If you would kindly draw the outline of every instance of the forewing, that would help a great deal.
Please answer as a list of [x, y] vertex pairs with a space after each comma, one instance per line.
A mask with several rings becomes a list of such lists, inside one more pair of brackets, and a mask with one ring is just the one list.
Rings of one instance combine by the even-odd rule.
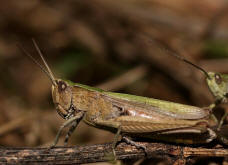
[[74, 85], [82, 88], [85, 89], [102, 94], [108, 99], [109, 99], [113, 102], [115, 102], [118, 104], [123, 104], [126, 106], [130, 105], [134, 105], [135, 107], [139, 107], [144, 109], [145, 112], [146, 110], [148, 114], [156, 112], [160, 114], [176, 118], [177, 119], [192, 119], [192, 120], [196, 119], [200, 119], [207, 118], [210, 114], [210, 110], [209, 110], [205, 108], [201, 108], [193, 106], [185, 105], [177, 103], [150, 98], [145, 97], [126, 94], [110, 92], [104, 91], [100, 89], [91, 87], [85, 85], [79, 84], [74, 84]]
[[209, 110], [197, 107], [175, 103], [172, 102], [155, 99], [144, 97], [132, 95], [124, 94], [109, 92], [102, 92], [107, 99], [108, 99], [115, 103], [126, 107], [131, 106], [138, 107], [142, 109], [143, 107], [143, 111], [149, 114], [152, 113], [152, 114], [155, 112], [159, 114], [164, 115], [178, 119], [190, 119], [192, 120], [197, 119], [201, 119], [205, 118], [209, 116], [210, 112]]

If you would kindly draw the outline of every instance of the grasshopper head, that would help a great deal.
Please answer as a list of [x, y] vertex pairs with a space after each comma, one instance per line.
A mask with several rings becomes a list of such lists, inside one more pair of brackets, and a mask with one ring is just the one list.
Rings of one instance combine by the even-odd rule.
[[52, 83], [52, 95], [53, 101], [56, 107], [57, 111], [62, 118], [67, 119], [72, 118], [70, 117], [74, 116], [75, 110], [72, 104], [72, 86], [67, 82], [63, 80], [55, 78], [46, 61], [43, 56], [41, 51], [35, 41], [34, 39], [33, 42], [33, 43], [39, 54], [45, 66], [46, 67], [44, 67], [31, 56], [23, 47], [19, 46], [22, 50], [33, 62], [39, 66], [42, 71], [46, 74], [51, 81]]
[[71, 86], [65, 81], [60, 79], [56, 79], [58, 80], [55, 80], [55, 85], [53, 82], [52, 87], [52, 95], [53, 101], [56, 107], [57, 111], [61, 117], [65, 118], [63, 119], [68, 119], [73, 116], [75, 111], [73, 106], [72, 103], [72, 86]]
[[224, 74], [216, 73], [212, 72], [208, 72], [208, 77], [206, 79], [208, 86], [213, 95], [217, 98], [215, 99], [219, 101], [225, 102], [227, 97], [228, 97], [228, 76]]

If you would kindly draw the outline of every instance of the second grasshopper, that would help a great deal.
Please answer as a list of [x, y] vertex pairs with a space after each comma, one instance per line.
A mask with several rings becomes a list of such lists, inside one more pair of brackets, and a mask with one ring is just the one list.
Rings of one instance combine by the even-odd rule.
[[[223, 103], [227, 103], [228, 93], [228, 74], [223, 74], [216, 72], [207, 72], [206, 70], [199, 66], [191, 62], [182, 56], [178, 55], [177, 52], [174, 51], [164, 47], [166, 46], [162, 43], [158, 41], [159, 42], [155, 42], [160, 45], [159, 46], [163, 47], [166, 52], [180, 60], [191, 65], [199, 70], [205, 75], [205, 79], [209, 89], [212, 94], [215, 98], [215, 102], [209, 106], [210, 108], [211, 109], [212, 109], [219, 104]], [[218, 129], [221, 127], [225, 119], [228, 115], [228, 114], [227, 110], [222, 117], [219, 124]]]

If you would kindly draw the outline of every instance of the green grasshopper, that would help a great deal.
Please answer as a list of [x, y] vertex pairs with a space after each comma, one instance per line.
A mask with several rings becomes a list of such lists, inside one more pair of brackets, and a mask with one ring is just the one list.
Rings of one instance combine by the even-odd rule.
[[[215, 98], [215, 103], [211, 104], [209, 107], [212, 109], [217, 105], [221, 103], [225, 103], [227, 102], [228, 92], [228, 75], [214, 72], [208, 72], [206, 71], [201, 67], [189, 61], [185, 58], [184, 57], [179, 55], [175, 52], [167, 48], [164, 49], [171, 55], [175, 57], [180, 60], [185, 62], [200, 70], [205, 76], [206, 81], [209, 89], [212, 94]], [[224, 121], [228, 114], [227, 110], [224, 115], [222, 117], [219, 124], [218, 128], [219, 130]], [[163, 45], [165, 46], [164, 44], [158, 41], [157, 43], [161, 46]]]
[[[150, 98], [132, 95], [111, 92], [81, 84], [71, 82], [67, 80], [57, 79], [53, 74], [43, 56], [41, 51], [34, 40], [32, 40], [45, 66], [45, 68], [34, 59], [26, 50], [22, 48], [26, 55], [32, 59], [43, 71], [48, 76], [52, 83], [52, 97], [58, 114], [66, 121], [60, 128], [52, 145], [52, 147], [56, 146], [63, 128], [70, 126], [69, 130], [65, 138], [65, 146], [67, 143], [69, 138], [81, 120], [91, 126], [113, 132], [115, 135], [112, 146], [114, 156], [115, 154], [115, 147], [121, 134], [123, 140], [137, 147], [145, 148], [136, 144], [131, 138], [144, 137], [163, 141], [188, 144], [203, 143], [208, 143], [219, 137], [215, 131], [217, 124], [216, 120], [213, 119], [210, 108], [202, 108]], [[221, 138], [225, 143], [227, 141]]]

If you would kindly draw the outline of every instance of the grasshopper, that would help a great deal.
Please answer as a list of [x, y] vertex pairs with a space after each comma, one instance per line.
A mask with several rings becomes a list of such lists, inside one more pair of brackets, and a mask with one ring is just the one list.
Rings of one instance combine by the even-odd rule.
[[[165, 48], [166, 52], [180, 60], [185, 62], [186, 63], [187, 63], [201, 71], [205, 76], [206, 82], [210, 91], [215, 98], [215, 103], [211, 104], [209, 107], [212, 109], [217, 105], [221, 103], [225, 103], [227, 102], [228, 92], [228, 74], [224, 74], [213, 72], [208, 72], [206, 71], [201, 67], [189, 61], [185, 58], [184, 57], [179, 55], [175, 52], [169, 49]], [[227, 110], [224, 115], [222, 117], [219, 124], [218, 128], [219, 130], [228, 114]], [[158, 41], [158, 44], [162, 45], [162, 43]]]
[[131, 138], [144, 137], [163, 141], [188, 144], [203, 143], [208, 143], [217, 138], [217, 134], [214, 129], [217, 125], [217, 123], [211, 116], [211, 108], [203, 108], [166, 101], [134, 95], [110, 92], [100, 89], [77, 83], [74, 83], [68, 80], [58, 79], [53, 74], [43, 56], [41, 51], [35, 41], [33, 39], [33, 43], [43, 62], [45, 67], [38, 63], [25, 49], [21, 47], [25, 54], [35, 63], [41, 68], [44, 73], [48, 76], [52, 83], [52, 97], [58, 114], [66, 121], [60, 128], [52, 145], [52, 147], [56, 146], [63, 129], [69, 126], [69, 130], [65, 138], [64, 144], [66, 145], [70, 136], [82, 119], [87, 124], [94, 127], [110, 131], [115, 134], [112, 146], [112, 151], [115, 157], [115, 150], [118, 140], [121, 134], [123, 140], [137, 147], [145, 148], [136, 144]]

